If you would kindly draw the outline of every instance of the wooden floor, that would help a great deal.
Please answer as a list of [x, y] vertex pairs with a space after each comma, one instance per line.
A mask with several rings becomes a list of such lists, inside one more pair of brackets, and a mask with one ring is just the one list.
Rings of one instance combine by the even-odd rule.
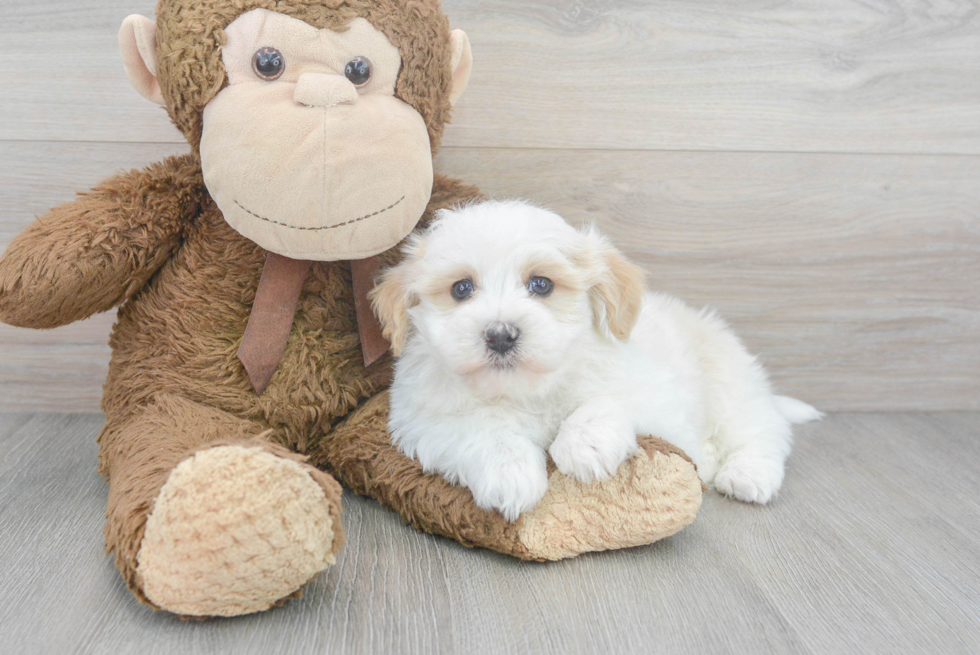
[[747, 506], [707, 493], [703, 510], [691, 528], [656, 545], [548, 564], [526, 563], [413, 531], [373, 501], [347, 495], [343, 512], [349, 541], [336, 566], [309, 587], [305, 598], [258, 616], [188, 623], [136, 603], [103, 551], [101, 528], [107, 489], [96, 473], [96, 435], [102, 418], [96, 415], [0, 414], [0, 651], [7, 653], [453, 653], [948, 653], [980, 653], [980, 413], [840, 414], [801, 428], [782, 495], [769, 507]]

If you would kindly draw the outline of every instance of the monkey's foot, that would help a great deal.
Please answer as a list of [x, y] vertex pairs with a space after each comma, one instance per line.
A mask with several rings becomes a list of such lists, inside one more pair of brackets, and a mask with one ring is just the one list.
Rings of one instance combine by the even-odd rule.
[[524, 559], [557, 560], [575, 556], [585, 552], [623, 548], [649, 544], [674, 534], [693, 522], [700, 507], [704, 488], [694, 466], [681, 451], [658, 439], [640, 437], [641, 449], [635, 456], [621, 465], [615, 475], [601, 482], [583, 483], [554, 469], [549, 470], [549, 490], [538, 505], [522, 516], [506, 530], [511, 541], [511, 553]]
[[160, 492], [146, 526], [137, 559], [137, 574], [146, 597], [156, 606], [178, 614], [196, 616], [233, 616], [264, 610], [297, 593], [302, 586], [335, 561], [333, 552], [340, 546], [339, 495], [328, 495], [304, 464], [277, 456], [260, 447], [220, 446], [197, 452], [174, 468]]
[[355, 493], [372, 496], [402, 515], [415, 528], [452, 538], [467, 546], [480, 546], [527, 560], [558, 560], [589, 552], [645, 545], [676, 533], [694, 521], [702, 500], [703, 486], [694, 464], [681, 450], [661, 440], [643, 435], [638, 440], [641, 449], [606, 480], [584, 484], [559, 472], [551, 463], [547, 491], [539, 503], [511, 524], [497, 511], [478, 508], [468, 488], [452, 484], [437, 474], [424, 472], [420, 464], [394, 448], [387, 433], [388, 395], [385, 391], [361, 405], [327, 437], [311, 445], [311, 462], [336, 472]]

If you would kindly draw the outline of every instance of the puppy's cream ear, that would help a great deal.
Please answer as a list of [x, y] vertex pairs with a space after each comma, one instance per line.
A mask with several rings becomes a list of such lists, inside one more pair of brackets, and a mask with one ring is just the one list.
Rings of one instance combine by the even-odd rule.
[[585, 245], [582, 260], [590, 286], [589, 291], [596, 327], [608, 336], [627, 342], [639, 317], [643, 300], [645, 271], [629, 261], [604, 237], [597, 232], [594, 227], [589, 226], [583, 230]]
[[399, 356], [406, 345], [410, 328], [408, 309], [419, 301], [409, 292], [409, 261], [405, 262], [384, 272], [379, 283], [369, 293], [373, 310], [381, 322], [383, 334], [390, 343], [394, 356]]

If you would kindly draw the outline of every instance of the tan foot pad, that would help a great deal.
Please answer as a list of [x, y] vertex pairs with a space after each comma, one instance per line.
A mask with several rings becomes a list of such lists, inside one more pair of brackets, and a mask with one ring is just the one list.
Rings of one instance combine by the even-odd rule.
[[334, 537], [334, 522], [327, 497], [302, 464], [276, 456], [258, 447], [219, 446], [196, 453], [175, 467], [159, 494], [147, 522], [138, 557], [138, 574], [145, 596], [157, 607], [179, 614], [198, 616], [233, 616], [264, 610], [290, 595], [335, 560], [331, 550]]

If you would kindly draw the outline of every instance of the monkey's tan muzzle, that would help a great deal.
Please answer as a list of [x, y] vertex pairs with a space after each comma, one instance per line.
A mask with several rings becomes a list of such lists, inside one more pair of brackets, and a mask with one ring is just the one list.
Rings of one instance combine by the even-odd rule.
[[[291, 258], [325, 261], [367, 258], [393, 247], [415, 227], [429, 201], [433, 178], [430, 144], [424, 120], [414, 109], [394, 96], [342, 94], [343, 85], [330, 85], [312, 77], [307, 84], [237, 84], [224, 88], [205, 108], [201, 155], [205, 183], [227, 222], [238, 232], [268, 250]], [[323, 102], [325, 95], [344, 95], [335, 103]]]

